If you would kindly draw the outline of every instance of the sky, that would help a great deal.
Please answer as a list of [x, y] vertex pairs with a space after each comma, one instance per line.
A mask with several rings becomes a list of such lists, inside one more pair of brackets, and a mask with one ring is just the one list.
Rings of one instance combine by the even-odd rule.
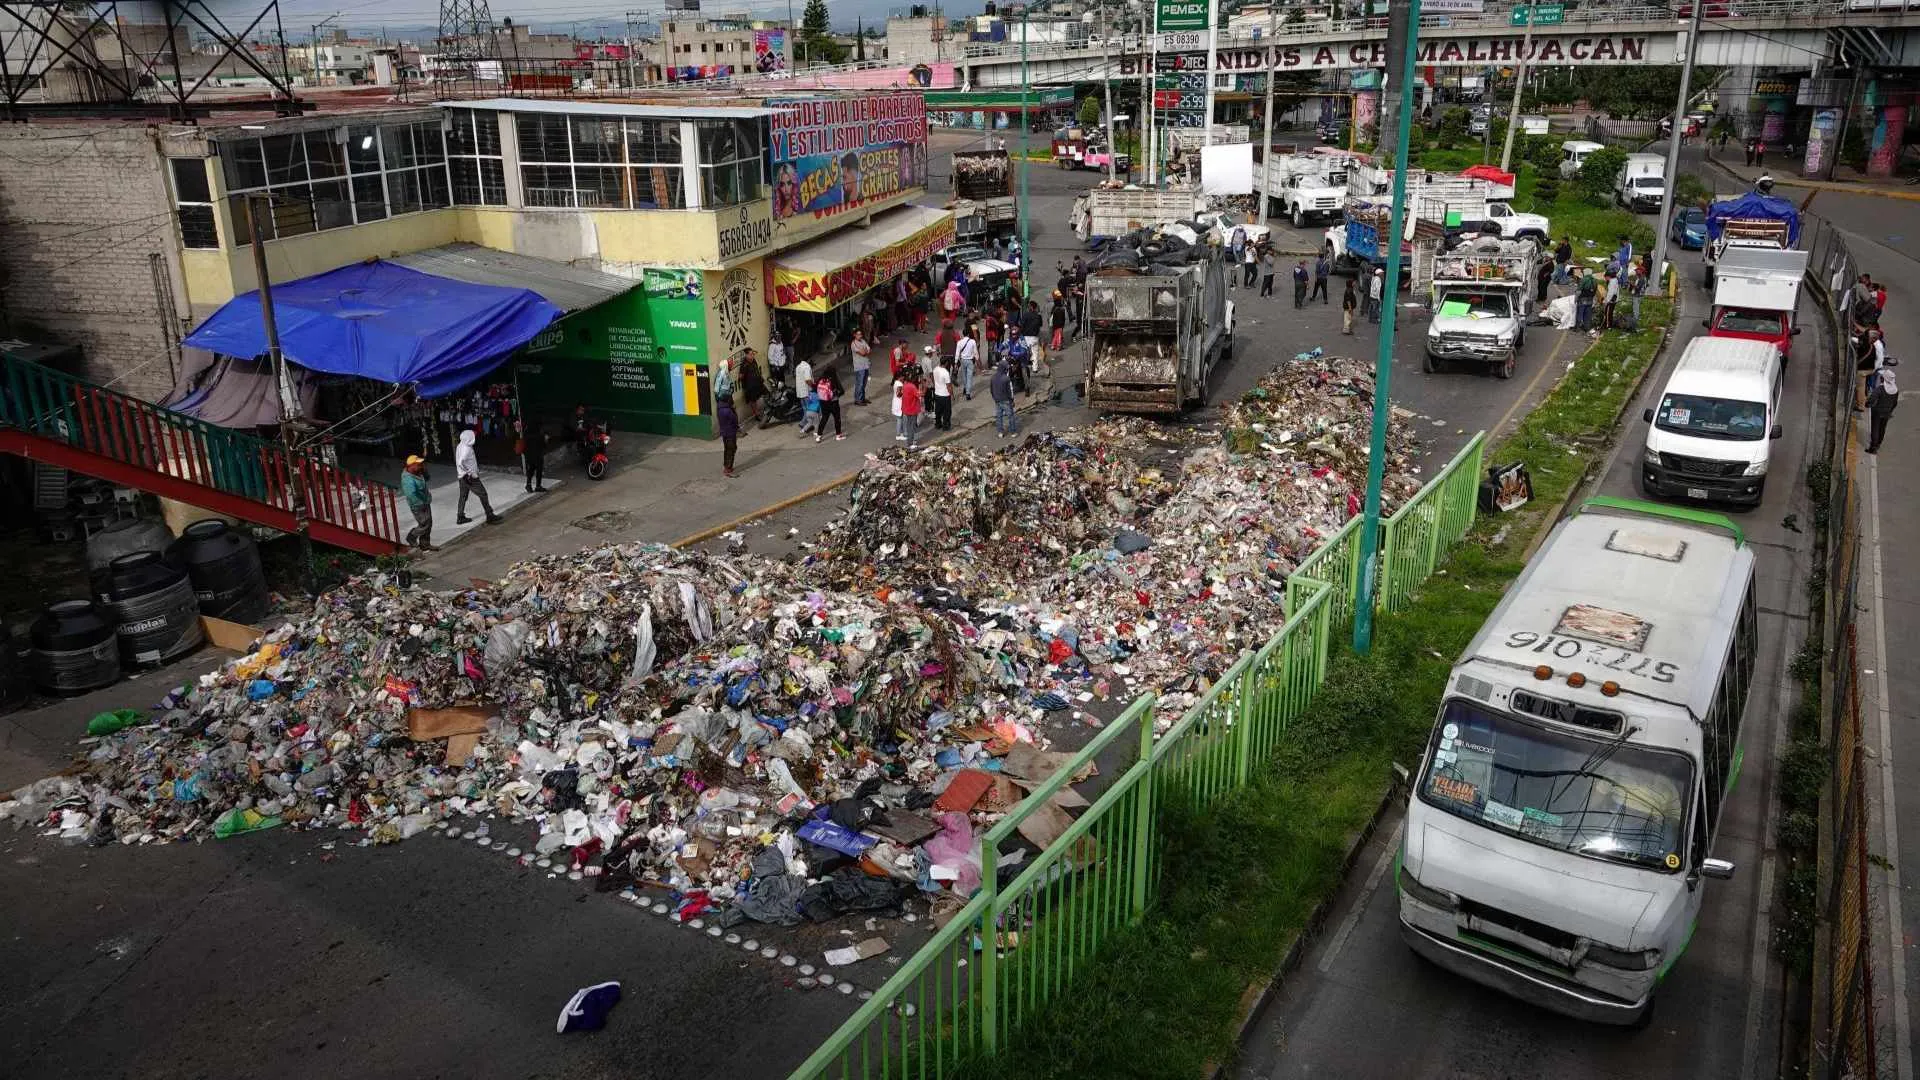
[[[384, 26], [389, 36], [418, 38], [422, 29], [430, 33], [438, 27], [439, 0], [280, 0], [280, 17], [289, 40], [305, 40], [313, 24], [337, 15], [327, 28], [345, 27], [356, 36], [376, 36]], [[570, 32], [589, 39], [598, 36], [616, 38], [624, 34], [626, 12], [650, 12], [658, 19], [664, 0], [489, 0], [490, 12], [496, 22], [508, 17], [539, 32]], [[834, 29], [852, 32], [858, 19], [883, 30], [888, 11], [907, 7], [915, 0], [830, 0]], [[785, 0], [702, 0], [703, 13], [711, 17], [746, 10], [757, 17], [785, 19], [789, 9]], [[258, 12], [260, 0], [205, 0], [230, 28], [239, 30]], [[943, 12], [953, 16], [976, 14], [983, 10], [980, 0], [942, 5]], [[797, 22], [805, 0], [793, 0], [791, 11]], [[120, 8], [125, 14], [131, 5], [123, 3]]]

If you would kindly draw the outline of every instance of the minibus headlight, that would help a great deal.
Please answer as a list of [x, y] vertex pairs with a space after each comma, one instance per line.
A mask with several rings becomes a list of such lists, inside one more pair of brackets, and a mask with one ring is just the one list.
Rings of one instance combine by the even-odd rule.
[[1397, 877], [1399, 887], [1414, 899], [1430, 906], [1449, 911], [1455, 910], [1458, 905], [1457, 898], [1446, 892], [1428, 887], [1422, 884], [1402, 866], [1399, 870]]
[[1745, 470], [1743, 475], [1747, 477], [1763, 476], [1767, 474], [1768, 468], [1768, 463], [1765, 459], [1748, 465]]
[[1635, 971], [1651, 970], [1659, 964], [1661, 957], [1659, 950], [1624, 951], [1598, 944], [1590, 944], [1585, 955], [1585, 959], [1613, 968]]

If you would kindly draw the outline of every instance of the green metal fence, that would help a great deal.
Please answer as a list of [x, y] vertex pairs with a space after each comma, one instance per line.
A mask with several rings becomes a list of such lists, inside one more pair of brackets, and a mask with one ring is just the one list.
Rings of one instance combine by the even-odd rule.
[[[1202, 811], [1247, 782], [1255, 765], [1272, 753], [1325, 678], [1333, 635], [1351, 620], [1359, 576], [1357, 518], [1329, 537], [1289, 578], [1287, 623], [1259, 650], [1243, 653], [1181, 718], [1156, 739], [1153, 695], [1144, 695], [980, 839], [980, 890], [792, 1075], [798, 1080], [826, 1077], [945, 1077], [966, 1059], [999, 1050], [1023, 1020], [1046, 1004], [1091, 962], [1104, 939], [1141, 916], [1158, 893], [1161, 847], [1156, 811], [1171, 804]], [[1385, 523], [1380, 605], [1390, 611], [1402, 606], [1475, 520], [1483, 433]], [[1002, 885], [1000, 869], [1015, 857], [1020, 826], [1048, 810], [1053, 797], [1099, 760], [1123, 749], [1132, 751], [1124, 770], [1064, 832]]]

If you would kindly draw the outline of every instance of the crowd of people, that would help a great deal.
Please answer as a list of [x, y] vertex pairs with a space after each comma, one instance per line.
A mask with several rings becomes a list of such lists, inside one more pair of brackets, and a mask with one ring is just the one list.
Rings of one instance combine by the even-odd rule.
[[1554, 249], [1552, 261], [1543, 263], [1536, 269], [1535, 304], [1545, 306], [1555, 285], [1575, 296], [1574, 328], [1581, 331], [1638, 330], [1642, 301], [1652, 274], [1652, 252], [1636, 252], [1630, 239], [1622, 234], [1618, 248], [1609, 256], [1602, 268], [1574, 265], [1572, 238], [1564, 235]]
[[1866, 454], [1877, 454], [1885, 435], [1887, 424], [1898, 405], [1897, 359], [1889, 355], [1881, 322], [1887, 302], [1887, 289], [1863, 272], [1845, 295], [1841, 307], [1848, 317], [1849, 338], [1857, 370], [1862, 376], [1860, 390], [1855, 402], [1855, 410], [1868, 412], [1869, 426]]

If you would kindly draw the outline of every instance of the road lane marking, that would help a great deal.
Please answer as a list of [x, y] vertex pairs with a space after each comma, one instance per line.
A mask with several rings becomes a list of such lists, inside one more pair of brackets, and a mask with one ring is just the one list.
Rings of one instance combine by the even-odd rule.
[[1876, 458], [1867, 462], [1872, 538], [1871, 550], [1874, 579], [1874, 626], [1878, 689], [1877, 720], [1879, 743], [1876, 765], [1880, 772], [1882, 792], [1882, 851], [1886, 857], [1884, 867], [1889, 953], [1889, 979], [1893, 1001], [1896, 1080], [1913, 1080], [1914, 1060], [1911, 1038], [1901, 893], [1889, 683], [1884, 620], [1885, 596], [1883, 591], [1881, 530]]
[[1517, 412], [1531, 397], [1547, 373], [1552, 370], [1562, 349], [1570, 336], [1579, 331], [1568, 330], [1563, 332], [1543, 365], [1512, 405], [1490, 431], [1490, 438], [1497, 439]]
[[1322, 974], [1330, 973], [1339, 954], [1358, 922], [1397, 854], [1405, 823], [1404, 818], [1396, 826], [1378, 860], [1370, 872], [1362, 891], [1335, 934], [1317, 966]]

